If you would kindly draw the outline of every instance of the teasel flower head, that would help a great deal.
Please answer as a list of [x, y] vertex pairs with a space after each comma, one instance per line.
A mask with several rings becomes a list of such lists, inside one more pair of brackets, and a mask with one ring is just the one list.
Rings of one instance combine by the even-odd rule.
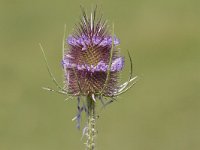
[[67, 38], [66, 42], [68, 46], [68, 50], [66, 52], [62, 61], [63, 67], [66, 71], [65, 77], [66, 79], [66, 90], [72, 95], [81, 95], [86, 96], [90, 95], [97, 96], [99, 95], [108, 97], [112, 97], [118, 90], [118, 77], [120, 72], [124, 66], [124, 57], [120, 56], [119, 49], [120, 40], [116, 36], [111, 34], [108, 29], [106, 22], [102, 20], [102, 17], [98, 18], [96, 16], [96, 10], [88, 17], [83, 10], [83, 15], [80, 22], [76, 27], [74, 32]]
[[87, 138], [86, 146], [88, 150], [94, 150], [96, 131], [95, 127], [96, 115], [96, 103], [98, 99], [102, 103], [104, 107], [114, 101], [119, 96], [127, 91], [136, 83], [135, 80], [138, 77], [133, 77], [133, 68], [131, 55], [128, 50], [128, 56], [130, 63], [130, 73], [129, 77], [127, 81], [121, 84], [119, 82], [119, 75], [124, 68], [125, 58], [120, 55], [120, 50], [119, 48], [120, 42], [119, 38], [115, 35], [114, 30], [114, 24], [111, 33], [106, 21], [96, 15], [96, 9], [88, 16], [82, 7], [82, 16], [80, 22], [76, 26], [73, 32], [65, 40], [65, 35], [63, 42], [63, 52], [62, 65], [64, 72], [64, 87], [60, 86], [54, 77], [49, 66], [43, 49], [40, 43], [40, 46], [43, 53], [47, 68], [50, 75], [58, 90], [48, 88], [44, 88], [44, 89], [66, 95], [70, 98], [77, 98], [78, 103], [77, 110], [78, 108], [77, 115], [72, 120], [77, 120], [77, 127], [80, 128], [81, 115], [84, 110], [87, 116], [87, 125], [83, 128], [83, 133]]

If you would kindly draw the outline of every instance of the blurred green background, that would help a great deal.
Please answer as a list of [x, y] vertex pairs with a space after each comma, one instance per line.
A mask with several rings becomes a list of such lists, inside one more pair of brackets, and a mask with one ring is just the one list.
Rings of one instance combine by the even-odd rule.
[[[98, 131], [97, 146], [98, 150], [200, 150], [200, 1], [196, 0], [128, 0], [124, 1], [106, 0], [99, 1], [85, 0], [70, 1], [64, 0], [57, 1], [39, 0], [0, 0], [0, 150], [82, 150], [86, 148], [81, 140], [82, 131], [78, 131], [75, 127], [75, 122], [71, 121], [76, 112], [76, 101], [72, 101], [64, 102], [65, 97], [54, 93], [50, 93], [41, 89], [42, 86], [54, 86], [47, 72], [38, 43], [41, 42], [46, 51], [50, 65], [58, 81], [62, 84], [62, 70], [60, 64], [63, 32], [64, 24], [67, 24], [67, 34], [71, 33], [75, 23], [79, 21], [80, 13], [80, 4], [89, 10], [96, 4], [98, 4], [109, 24], [115, 23], [115, 31], [117, 35], [121, 40], [120, 48], [126, 57], [126, 49], [130, 50], [133, 57], [134, 69], [134, 73], [140, 77], [140, 79], [136, 86], [124, 95], [119, 97], [118, 101], [107, 107], [101, 114], [97, 122]], [[129, 64], [127, 63], [122, 79], [126, 80], [128, 77]]]

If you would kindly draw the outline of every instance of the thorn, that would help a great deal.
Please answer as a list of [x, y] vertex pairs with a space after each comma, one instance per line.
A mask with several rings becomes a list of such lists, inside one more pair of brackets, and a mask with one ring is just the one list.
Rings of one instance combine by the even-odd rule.
[[95, 103], [96, 101], [95, 96], [96, 95], [92, 94], [92, 98]]
[[74, 121], [78, 118], [77, 117], [76, 115], [73, 119], [72, 117], [72, 121]]
[[86, 127], [83, 128], [83, 130], [81, 140], [82, 140], [84, 136], [85, 136], [88, 129], [87, 125]]
[[43, 90], [51, 91], [55, 91], [54, 90], [46, 87], [42, 87]]

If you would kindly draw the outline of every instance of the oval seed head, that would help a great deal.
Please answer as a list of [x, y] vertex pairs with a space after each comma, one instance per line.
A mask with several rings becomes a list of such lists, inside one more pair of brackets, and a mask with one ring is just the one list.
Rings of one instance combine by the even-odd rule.
[[67, 38], [66, 42], [68, 45], [68, 51], [65, 52], [64, 57], [62, 61], [63, 67], [67, 70], [65, 75], [66, 79], [66, 88], [69, 94], [76, 95], [81, 95], [85, 96], [92, 95], [97, 95], [99, 94], [110, 97], [118, 90], [118, 78], [119, 72], [123, 69], [124, 65], [124, 58], [119, 55], [119, 48], [116, 47], [120, 44], [119, 40], [116, 36], [109, 33], [107, 25], [105, 21], [102, 21], [101, 17], [97, 19], [96, 16], [96, 10], [91, 14], [89, 18], [86, 14], [84, 10], [82, 16], [82, 17], [78, 25], [76, 25], [75, 31]]

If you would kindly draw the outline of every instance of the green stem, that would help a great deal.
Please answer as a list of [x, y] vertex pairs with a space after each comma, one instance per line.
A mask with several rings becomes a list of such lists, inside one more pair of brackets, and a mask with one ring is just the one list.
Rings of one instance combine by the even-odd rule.
[[87, 138], [86, 147], [87, 145], [86, 150], [94, 150], [95, 148], [95, 139], [96, 133], [95, 124], [96, 120], [95, 111], [95, 102], [92, 98], [91, 96], [87, 96], [87, 101], [88, 115], [88, 119], [87, 134], [86, 133]]

